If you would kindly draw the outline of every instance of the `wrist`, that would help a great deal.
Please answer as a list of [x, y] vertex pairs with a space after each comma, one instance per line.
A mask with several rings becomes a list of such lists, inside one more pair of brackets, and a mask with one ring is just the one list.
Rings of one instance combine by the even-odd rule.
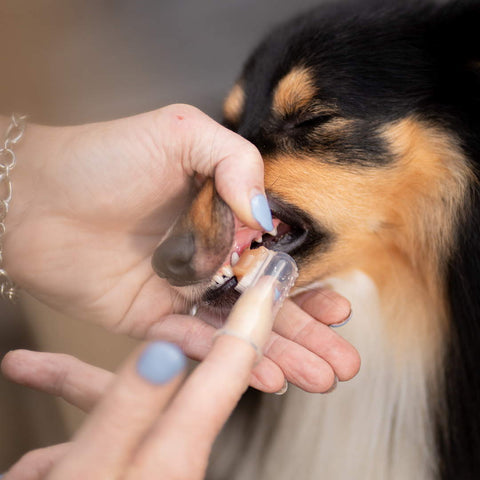
[[[3, 258], [3, 267], [12, 281], [18, 285], [22, 286], [22, 271], [28, 262], [28, 249], [32, 244], [33, 239], [32, 232], [25, 232], [26, 220], [29, 215], [36, 216], [35, 212], [31, 210], [31, 206], [35, 204], [36, 190], [39, 180], [37, 160], [41, 151], [41, 144], [36, 144], [37, 128], [45, 128], [27, 122], [22, 136], [16, 144], [11, 147], [15, 157], [15, 165], [10, 172], [11, 197], [4, 221], [5, 231], [2, 248]], [[10, 118], [1, 116], [0, 121], [0, 136], [6, 131], [10, 124]]]
[[12, 197], [12, 183], [11, 174], [16, 164], [16, 146], [23, 136], [27, 117], [14, 114], [9, 118], [8, 127], [3, 121], [5, 130], [0, 143], [0, 297], [12, 301], [17, 300], [17, 289], [15, 283], [6, 269], [6, 265], [4, 251], [4, 245], [6, 241], [6, 223]]

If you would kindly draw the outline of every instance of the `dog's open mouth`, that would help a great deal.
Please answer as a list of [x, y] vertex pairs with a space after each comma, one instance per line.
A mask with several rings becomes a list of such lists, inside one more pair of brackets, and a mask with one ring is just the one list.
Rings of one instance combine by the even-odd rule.
[[211, 306], [226, 306], [235, 302], [240, 294], [234, 289], [238, 282], [233, 270], [240, 256], [247, 249], [255, 249], [261, 246], [271, 250], [284, 252], [291, 255], [304, 243], [308, 234], [308, 227], [296, 216], [283, 209], [275, 208], [274, 202], [270, 202], [275, 230], [269, 233], [264, 233], [250, 228], [242, 224], [236, 219], [234, 241], [233, 246], [224, 264], [217, 272], [211, 281], [207, 290], [203, 296], [202, 300]]

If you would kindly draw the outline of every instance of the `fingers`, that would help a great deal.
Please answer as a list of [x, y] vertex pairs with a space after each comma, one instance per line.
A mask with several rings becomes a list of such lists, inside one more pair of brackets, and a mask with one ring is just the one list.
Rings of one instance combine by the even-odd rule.
[[[350, 380], [358, 371], [360, 367], [360, 356], [354, 347], [329, 327], [317, 321], [293, 302], [287, 300], [278, 315], [274, 329], [276, 333], [296, 344], [303, 347], [316, 356], [321, 358], [327, 362], [340, 381]], [[279, 352], [275, 350], [271, 352], [267, 351], [268, 356], [277, 363], [282, 364], [282, 357]], [[334, 316], [329, 319], [338, 318]]]
[[[157, 322], [151, 326], [147, 333], [146, 339], [151, 340], [155, 340], [160, 339], [177, 344], [185, 353], [189, 357], [196, 360], [203, 360], [211, 349], [213, 342], [212, 340], [216, 329], [199, 318], [185, 315], [169, 315], [162, 318]], [[274, 362], [268, 358], [264, 357], [261, 361], [254, 369], [252, 373], [250, 384], [253, 388], [269, 393], [275, 393], [283, 387], [285, 377], [280, 367]]]
[[[161, 342], [150, 344], [140, 355], [129, 361], [79, 433], [75, 441], [75, 450], [65, 457], [50, 475], [50, 479], [115, 478], [130, 469], [129, 479], [154, 478], [160, 471], [163, 478], [173, 478], [193, 480], [203, 478], [211, 446], [219, 431], [248, 385], [252, 367], [259, 351], [251, 345], [262, 347], [272, 326], [271, 306], [273, 299], [273, 287], [265, 285], [264, 289], [249, 290], [238, 301], [225, 326], [224, 335], [220, 335], [208, 355], [172, 399], [180, 383], [184, 360], [177, 347]], [[173, 359], [164, 352], [172, 349]], [[263, 299], [262, 306], [254, 300]]]
[[119, 373], [118, 377], [79, 432], [75, 440], [75, 450], [64, 458], [51, 474], [51, 479], [115, 478], [120, 477], [126, 469], [146, 432], [165, 407], [180, 384], [185, 364], [185, 358], [177, 346], [163, 342], [156, 342], [149, 345], [129, 359]]
[[252, 228], [269, 231], [273, 230], [271, 214], [265, 197], [263, 161], [261, 156], [255, 146], [237, 134], [225, 128], [196, 108], [188, 105], [171, 105], [160, 110], [160, 117], [162, 124], [167, 123], [171, 133], [165, 137], [174, 143], [175, 153], [171, 158], [177, 158], [180, 151], [185, 173], [191, 175], [196, 172], [206, 176], [215, 176], [215, 182], [218, 193], [232, 209], [240, 220]]
[[22, 456], [18, 462], [14, 464], [2, 478], [2, 480], [43, 480], [52, 468], [66, 453], [71, 448], [71, 443], [64, 443], [49, 447], [33, 450]]
[[63, 354], [44, 353], [25, 350], [16, 350], [6, 354], [1, 365], [2, 372], [7, 378], [15, 382], [46, 393], [61, 397], [70, 403], [86, 412], [90, 411], [105, 391], [108, 385], [114, 378], [113, 374], [102, 369], [87, 364], [71, 356]]
[[188, 357], [199, 360], [203, 359], [211, 349], [212, 345], [212, 339], [216, 329], [199, 318], [187, 315], [173, 314], [161, 318], [148, 329], [145, 339], [150, 340], [155, 340], [159, 339], [177, 344]]
[[219, 331], [213, 348], [204, 360], [188, 378], [148, 437], [128, 478], [134, 479], [151, 478], [154, 472], [162, 472], [164, 478], [186, 479], [193, 480], [203, 478], [212, 444], [219, 431], [230, 415], [248, 385], [253, 365], [266, 342], [273, 323], [272, 307], [274, 299], [274, 283], [267, 281], [256, 283], [255, 288], [247, 289], [234, 306], [223, 328]]
[[303, 310], [319, 321], [326, 325], [333, 326], [338, 326], [343, 324], [351, 317], [351, 307], [350, 303], [346, 298], [332, 290], [328, 289], [317, 289], [308, 291], [295, 296], [292, 300]]
[[303, 390], [314, 393], [324, 393], [330, 390], [335, 381], [335, 374], [334, 370], [330, 364], [320, 356], [306, 348], [274, 332], [266, 346], [265, 354], [268, 358], [279, 366], [288, 382], [294, 384]]
[[275, 393], [279, 391], [284, 387], [285, 381], [285, 375], [281, 367], [265, 355], [261, 360], [253, 369], [250, 381], [250, 386], [261, 391], [268, 393]]
[[[294, 298], [294, 303], [287, 301], [278, 316], [275, 325], [275, 331], [266, 347], [265, 356], [252, 372], [251, 386], [267, 393], [277, 392], [283, 387], [285, 378], [290, 382], [309, 392], [327, 392], [332, 386], [336, 377], [342, 381], [352, 378], [360, 369], [360, 359], [357, 351], [345, 340], [325, 325], [342, 324], [351, 314], [351, 304], [342, 296], [332, 290], [322, 289], [302, 293]], [[161, 323], [154, 325], [149, 332], [149, 338], [162, 338], [180, 345], [187, 355], [196, 359], [203, 359], [211, 347], [211, 339], [215, 329], [204, 322], [190, 316], [172, 315], [162, 319]]]
[[188, 378], [185, 383], [146, 440], [127, 478], [135, 480], [153, 478], [154, 472], [162, 472], [162, 478], [169, 478], [194, 480], [202, 478], [205, 471], [211, 446], [220, 429], [229, 416], [248, 385], [252, 366], [256, 358], [256, 353], [250, 345], [244, 341], [234, 337], [221, 335], [216, 341], [212, 350], [204, 360]]

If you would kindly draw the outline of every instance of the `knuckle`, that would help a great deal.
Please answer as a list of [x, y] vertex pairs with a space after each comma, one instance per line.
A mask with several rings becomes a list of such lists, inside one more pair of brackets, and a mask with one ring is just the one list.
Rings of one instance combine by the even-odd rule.
[[190, 352], [194, 350], [202, 333], [202, 327], [198, 325], [192, 325], [185, 333], [179, 346], [180, 346], [181, 350], [185, 352]]
[[262, 166], [263, 168], [263, 160], [259, 151], [255, 145], [244, 139], [241, 139], [244, 141], [243, 146], [243, 153], [247, 159], [247, 157], [248, 157], [254, 166]]
[[307, 321], [302, 325], [299, 328], [294, 334], [291, 339], [293, 341], [297, 343], [304, 343], [305, 339], [312, 338], [317, 334], [317, 325], [311, 321]]
[[179, 104], [172, 104], [162, 108], [158, 111], [162, 119], [165, 117], [180, 124], [179, 120], [180, 121], [194, 117], [203, 116], [207, 116], [196, 107], [191, 105], [178, 103]]
[[325, 393], [330, 390], [335, 382], [336, 378], [334, 371], [331, 367], [318, 369], [317, 367], [316, 371], [310, 373], [304, 372], [303, 378], [288, 378], [289, 382], [296, 385], [306, 392], [313, 393]]

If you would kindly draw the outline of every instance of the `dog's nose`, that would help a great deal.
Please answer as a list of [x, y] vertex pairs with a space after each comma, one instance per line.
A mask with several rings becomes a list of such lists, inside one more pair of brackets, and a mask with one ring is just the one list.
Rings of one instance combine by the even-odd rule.
[[158, 246], [152, 257], [152, 265], [154, 270], [160, 277], [165, 278], [173, 285], [178, 286], [184, 286], [195, 282], [195, 271], [192, 266], [191, 263], [195, 253], [195, 242], [192, 234], [177, 236], [171, 236]]

